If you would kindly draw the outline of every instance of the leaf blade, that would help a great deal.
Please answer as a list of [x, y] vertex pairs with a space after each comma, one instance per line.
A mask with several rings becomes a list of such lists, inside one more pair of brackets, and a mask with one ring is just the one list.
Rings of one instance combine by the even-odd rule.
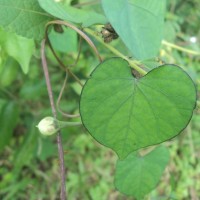
[[105, 23], [106, 21], [105, 17], [102, 15], [93, 11], [87, 11], [75, 8], [71, 6], [65, 6], [59, 3], [52, 0], [38, 0], [41, 7], [50, 14], [54, 16], [55, 17], [75, 23], [81, 23], [83, 26], [84, 27], [90, 26], [94, 24], [101, 23]]
[[162, 36], [163, 38], [164, 21], [164, 17], [166, 4], [165, 0], [159, 1], [159, 2], [155, 0], [151, 1], [145, 0], [132, 0], [126, 1], [122, 0], [118, 0], [118, 2], [113, 4], [113, 0], [102, 0], [102, 5], [105, 13], [109, 21], [112, 25], [122, 40], [132, 53], [135, 58], [142, 60], [152, 58], [156, 56], [160, 47]]
[[40, 40], [44, 35], [44, 28], [46, 23], [51, 19], [50, 15], [43, 11], [40, 7], [37, 1], [29, 0], [0, 0], [0, 5], [1, 13], [0, 24], [4, 29], [14, 31], [18, 34], [28, 38], [33, 38], [37, 40]]
[[30, 61], [35, 49], [35, 45], [33, 39], [24, 38], [24, 37], [11, 33], [5, 33], [6, 35], [5, 39], [2, 46], [3, 46], [8, 55], [12, 57], [18, 62], [21, 67], [22, 71], [26, 74], [28, 74]]
[[143, 197], [156, 187], [161, 177], [166, 166], [169, 161], [169, 153], [166, 147], [162, 146], [160, 146], [155, 149], [148, 154], [144, 156], [138, 156], [135, 152], [131, 154], [124, 160], [118, 160], [117, 163], [116, 167], [114, 184], [117, 189], [124, 194], [133, 196], [139, 199], [143, 199]]
[[[178, 135], [187, 125], [191, 118], [196, 101], [196, 92], [194, 84], [190, 77], [179, 67], [172, 65], [164, 65], [154, 69], [140, 80], [136, 79], [131, 75], [131, 70], [126, 61], [120, 58], [115, 58], [102, 62], [93, 72], [90, 78], [86, 83], [82, 91], [80, 102], [80, 111], [82, 120], [84, 125], [92, 136], [100, 143], [114, 150], [122, 160], [130, 153], [138, 149], [163, 142]], [[177, 77], [177, 82], [171, 80]], [[181, 83], [182, 89], [178, 89]], [[165, 89], [166, 95], [162, 94]], [[158, 90], [160, 85], [161, 91]], [[172, 98], [169, 102], [168, 98]], [[166, 75], [166, 73], [171, 75]]]

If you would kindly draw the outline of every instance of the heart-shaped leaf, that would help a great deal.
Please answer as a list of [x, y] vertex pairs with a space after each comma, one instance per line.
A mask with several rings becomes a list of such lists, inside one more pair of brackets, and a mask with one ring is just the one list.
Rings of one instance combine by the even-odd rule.
[[144, 196], [148, 193], [155, 188], [159, 181], [167, 164], [169, 160], [169, 153], [166, 147], [160, 146], [162, 147], [158, 147], [145, 156], [140, 156], [135, 153], [135, 152], [129, 155], [126, 159], [122, 160], [118, 160], [117, 162], [115, 174], [115, 185], [118, 190], [124, 194], [136, 197], [138, 199], [144, 199]]
[[93, 72], [90, 78], [86, 83], [82, 91], [80, 103], [80, 110], [82, 121], [85, 126], [93, 137], [102, 144], [113, 149], [117, 153], [120, 158], [125, 158], [131, 152], [140, 148], [163, 142], [179, 134], [187, 125], [191, 118], [196, 101], [196, 92], [194, 84], [190, 77], [180, 67], [173, 65], [163, 65], [154, 69], [140, 79], [134, 78], [131, 72], [131, 69], [126, 61], [120, 58], [112, 58], [101, 63]]
[[164, 21], [166, 2], [165, 0], [117, 0], [117, 2], [113, 2], [113, 0], [102, 0], [102, 4], [105, 14], [112, 25], [122, 40], [132, 53], [134, 57], [141, 60], [155, 57], [158, 52], [163, 34], [164, 25]]

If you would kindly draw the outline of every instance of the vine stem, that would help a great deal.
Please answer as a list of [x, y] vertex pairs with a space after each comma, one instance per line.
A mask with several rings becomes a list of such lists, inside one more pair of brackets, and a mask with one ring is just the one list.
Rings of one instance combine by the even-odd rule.
[[[68, 118], [71, 118], [80, 117], [80, 114], [74, 114], [74, 115], [66, 113], [61, 109], [59, 105], [61, 100], [62, 96], [63, 93], [67, 83], [67, 80], [68, 76], [66, 72], [66, 78], [65, 76], [64, 82], [61, 89], [56, 103], [57, 109], [62, 115]], [[66, 103], [66, 100], [65, 101]]]
[[138, 66], [136, 65], [140, 63], [137, 61], [132, 60], [128, 58], [128, 57], [124, 55], [116, 49], [110, 45], [104, 42], [100, 37], [95, 34], [95, 32], [88, 28], [84, 28], [84, 31], [89, 34], [93, 36], [96, 40], [102, 44], [113, 53], [118, 56], [128, 61], [131, 67], [137, 71], [142, 75], [146, 75], [147, 73], [147, 72]]
[[[82, 88], [83, 86], [83, 85], [79, 79], [69, 68], [69, 66], [71, 66], [71, 67], [76, 65], [78, 61], [80, 56], [81, 49], [82, 37], [87, 42], [94, 52], [100, 62], [102, 62], [101, 56], [100, 55], [96, 47], [90, 38], [81, 30], [72, 24], [66, 21], [56, 20], [52, 21], [51, 21], [46, 24], [45, 33], [45, 37], [52, 52], [54, 56], [60, 65], [61, 69], [62, 69], [72, 76], [81, 86]], [[78, 55], [74, 63], [74, 64], [67, 66], [65, 66], [63, 62], [60, 59], [54, 50], [48, 37], [48, 30], [51, 25], [60, 25], [65, 26], [72, 29], [73, 30], [81, 36], [80, 38], [79, 45]], [[67, 75], [66, 77], [61, 90], [57, 101], [57, 105], [58, 111], [64, 115], [66, 117], [71, 118], [80, 117], [80, 115], [78, 114], [73, 115], [66, 113], [65, 113], [59, 108], [59, 104], [65, 87], [67, 83]]]
[[162, 44], [169, 47], [173, 48], [186, 53], [194, 55], [200, 55], [200, 52], [199, 52], [185, 48], [182, 47], [174, 44], [166, 41], [164, 40], [162, 40]]
[[84, 38], [92, 49], [99, 60], [101, 63], [102, 61], [101, 57], [96, 47], [89, 37], [82, 31], [75, 26], [71, 24], [66, 21], [56, 20], [52, 21], [51, 21], [46, 24], [46, 29], [45, 33], [46, 37], [48, 35], [47, 32], [49, 26], [55, 24], [64, 25], [72, 29], [77, 32], [80, 36]]
[[[52, 89], [49, 76], [48, 67], [45, 55], [45, 50], [46, 38], [42, 40], [41, 47], [41, 51], [42, 65], [45, 77], [47, 88], [48, 93], [51, 107], [52, 111], [52, 113], [55, 119], [57, 118], [57, 114], [55, 105], [53, 95]], [[61, 189], [60, 196], [61, 200], [66, 200], [67, 198], [66, 186], [65, 182], [66, 178], [66, 173], [64, 163], [64, 154], [62, 144], [61, 132], [60, 129], [57, 133], [57, 139], [58, 151], [60, 163], [60, 171], [61, 185]]]

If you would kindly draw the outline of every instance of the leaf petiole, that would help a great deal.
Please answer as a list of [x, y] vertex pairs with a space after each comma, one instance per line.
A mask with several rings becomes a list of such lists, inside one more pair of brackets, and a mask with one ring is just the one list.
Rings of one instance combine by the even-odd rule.
[[95, 33], [95, 32], [88, 28], [85, 28], [84, 31], [92, 36], [99, 42], [103, 45], [113, 53], [118, 56], [124, 59], [129, 62], [130, 66], [137, 71], [142, 75], [148, 74], [147, 73], [147, 72], [138, 66], [136, 65], [140, 62], [133, 60], [132, 60], [126, 56], [124, 55], [116, 49], [110, 45], [106, 43], [104, 43], [102, 39], [98, 36]]
[[164, 45], [178, 50], [189, 54], [196, 55], [200, 55], [200, 52], [199, 52], [185, 48], [182, 47], [174, 44], [166, 41], [164, 39], [162, 42], [163, 46]]

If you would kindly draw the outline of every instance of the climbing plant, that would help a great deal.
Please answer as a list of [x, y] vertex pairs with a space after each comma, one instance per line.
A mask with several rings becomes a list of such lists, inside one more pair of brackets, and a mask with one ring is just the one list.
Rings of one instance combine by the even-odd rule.
[[[167, 5], [166, 0], [131, 0], [127, 1], [121, 0], [114, 1], [110, 0], [98, 1], [99, 6], [95, 9], [79, 9], [89, 2], [73, 3], [76, 1], [63, 1], [59, 2], [52, 0], [0, 0], [1, 18], [0, 17], [1, 33], [0, 44], [8, 56], [20, 65], [26, 75], [29, 71], [29, 63], [35, 48], [35, 44], [41, 44], [41, 59], [53, 116], [44, 119], [37, 125], [43, 135], [51, 135], [57, 132], [57, 140], [59, 152], [61, 180], [61, 199], [66, 199], [65, 173], [64, 156], [60, 130], [65, 127], [83, 125], [89, 134], [99, 143], [113, 150], [118, 157], [116, 164], [114, 176], [114, 184], [117, 190], [126, 195], [142, 199], [156, 187], [169, 161], [170, 157], [168, 150], [163, 143], [177, 136], [186, 128], [192, 117], [197, 102], [197, 90], [191, 76], [180, 66], [160, 60], [161, 43], [169, 44], [163, 40]], [[80, 95], [79, 110], [78, 114], [63, 113], [59, 108], [59, 104], [69, 77], [74, 78], [82, 88]], [[79, 60], [83, 39], [88, 43], [99, 61], [85, 82], [79, 79], [73, 69]], [[60, 92], [56, 108], [50, 79], [48, 61], [45, 55], [47, 45], [52, 52], [62, 71], [66, 73], [63, 86]], [[79, 45], [78, 55], [73, 67], [65, 63], [61, 55], [73, 51], [76, 44], [70, 41], [76, 41]], [[116, 56], [108, 57], [97, 46], [98, 42], [102, 44], [105, 50], [112, 52]], [[59, 111], [69, 119], [64, 122], [57, 119]], [[2, 124], [7, 123], [0, 118]], [[79, 121], [74, 119], [79, 117]]]

